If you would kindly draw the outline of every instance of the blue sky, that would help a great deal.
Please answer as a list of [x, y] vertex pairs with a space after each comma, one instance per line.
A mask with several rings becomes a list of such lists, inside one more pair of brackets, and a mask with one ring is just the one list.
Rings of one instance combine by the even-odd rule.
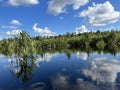
[[105, 30], [109, 30], [113, 28], [116, 29], [120, 29], [120, 5], [118, 4], [120, 1], [120, 0], [73, 0], [0, 0], [0, 39], [13, 35], [17, 35], [20, 31], [25, 30], [34, 36], [35, 35], [48, 36], [60, 34], [64, 34], [67, 32], [74, 32], [81, 33], [85, 32], [94, 31], [98, 29], [102, 31]]

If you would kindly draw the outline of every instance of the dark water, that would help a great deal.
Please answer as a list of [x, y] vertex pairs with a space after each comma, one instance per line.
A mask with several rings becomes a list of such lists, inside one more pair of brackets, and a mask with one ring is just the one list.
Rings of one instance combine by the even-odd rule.
[[120, 55], [119, 53], [114, 56], [109, 54], [104, 54], [92, 53], [88, 55], [87, 53], [76, 52], [66, 56], [66, 54], [64, 53], [57, 53], [53, 54], [47, 53], [43, 55], [38, 54], [33, 57], [27, 57], [22, 56], [22, 57], [14, 55], [7, 57], [9, 56], [0, 55], [0, 90], [120, 90]]

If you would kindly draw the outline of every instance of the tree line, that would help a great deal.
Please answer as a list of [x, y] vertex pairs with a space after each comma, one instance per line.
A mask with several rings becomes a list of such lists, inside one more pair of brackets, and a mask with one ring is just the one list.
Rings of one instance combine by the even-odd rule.
[[1, 41], [0, 42], [0, 53], [11, 53], [11, 54], [16, 52], [20, 54], [21, 53], [38, 52], [40, 52], [53, 51], [53, 52], [57, 50], [57, 51], [71, 49], [79, 49], [85, 51], [92, 51], [90, 50], [98, 51], [96, 50], [104, 51], [104, 50], [112, 52], [113, 51], [117, 52], [120, 51], [120, 31], [116, 30], [100, 32], [99, 30], [95, 32], [84, 33], [82, 34], [67, 33], [63, 35], [53, 36], [47, 37], [43, 37], [39, 36], [33, 37], [31, 36], [27, 33], [25, 31], [21, 32], [19, 36], [14, 37], [6, 39], [4, 39]]

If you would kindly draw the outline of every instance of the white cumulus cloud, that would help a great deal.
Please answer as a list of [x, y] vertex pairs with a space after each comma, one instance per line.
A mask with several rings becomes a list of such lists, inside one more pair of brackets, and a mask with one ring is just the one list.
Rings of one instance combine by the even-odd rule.
[[85, 27], [87, 26], [83, 25], [82, 26], [75, 28], [75, 33], [77, 34], [89, 32], [89, 30]]
[[79, 15], [79, 17], [87, 17], [89, 21], [89, 24], [93, 26], [102, 26], [108, 24], [117, 22], [120, 18], [120, 12], [119, 11], [115, 11], [114, 7], [112, 5], [109, 1], [104, 2], [106, 3], [101, 4], [97, 4], [93, 3], [93, 6], [89, 7], [88, 8], [87, 10], [83, 10]]
[[34, 5], [39, 4], [39, 0], [8, 0], [8, 4], [12, 6], [23, 6]]
[[70, 1], [66, 0], [50, 0], [49, 4], [48, 5], [48, 11], [50, 14], [57, 15], [61, 13], [67, 12], [66, 11], [66, 6], [71, 5], [73, 5], [73, 10], [77, 10], [78, 9], [82, 6], [86, 5], [89, 1], [87, 0], [68, 0]]
[[1, 28], [6, 29], [17, 29], [19, 27], [13, 26], [9, 25], [11, 26], [3, 25], [2, 24]]
[[38, 33], [42, 36], [54, 36], [55, 34], [55, 32], [52, 32], [48, 27], [42, 28], [37, 27], [37, 23], [36, 22], [33, 26], [33, 30]]
[[22, 25], [22, 23], [19, 23], [21, 22], [17, 20], [13, 20], [9, 23], [15, 25]]
[[9, 28], [12, 29], [17, 29], [19, 27], [13, 26], [10, 25]]
[[19, 33], [23, 31], [20, 30], [11, 30], [13, 31], [8, 31], [7, 30], [6, 35], [11, 36], [15, 36], [21, 34]]

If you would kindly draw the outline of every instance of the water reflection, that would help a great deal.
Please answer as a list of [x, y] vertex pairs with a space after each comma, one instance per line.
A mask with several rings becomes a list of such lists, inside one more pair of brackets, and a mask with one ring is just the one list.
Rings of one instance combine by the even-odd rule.
[[23, 55], [25, 54], [19, 55], [12, 55], [8, 60], [10, 63], [11, 61], [12, 69], [11, 71], [15, 74], [15, 76], [18, 78], [22, 78], [23, 82], [25, 81], [29, 81], [31, 79], [32, 73], [35, 67], [39, 67], [41, 62], [45, 61], [48, 62], [53, 59], [51, 58], [53, 57], [57, 54], [53, 54], [47, 53], [43, 55], [42, 54], [42, 58], [41, 55], [37, 54], [33, 55], [31, 53], [30, 57], [29, 55]]
[[45, 90], [46, 86], [46, 84], [42, 82], [37, 82], [35, 83], [31, 85], [30, 84], [29, 90]]
[[77, 54], [76, 52], [77, 58], [81, 58], [83, 60], [87, 60], [88, 56], [89, 55], [85, 52], [77, 52]]
[[[13, 54], [10, 58], [9, 56], [8, 60], [11, 64], [11, 68], [9, 65], [9, 69], [10, 68], [12, 73], [18, 80], [17, 82], [11, 81], [12, 83], [16, 85], [16, 83], [19, 85], [16, 87], [22, 90], [119, 90], [120, 84], [119, 86], [120, 80], [120, 74], [119, 76], [120, 68], [120, 62], [119, 60], [110, 58], [111, 54], [110, 56], [103, 54], [102, 55], [94, 53], [90, 54], [85, 53], [87, 52], [82, 52], [70, 53], [66, 52], [68, 53], [58, 53], [50, 54], [52, 53], [38, 54]], [[27, 83], [27, 87], [24, 83], [23, 85], [17, 83], [19, 82], [19, 80]], [[13, 86], [11, 89], [12, 90], [16, 90]], [[0, 81], [0, 86], [2, 85], [1, 83], [4, 79]], [[1, 55], [0, 58], [3, 58], [3, 55]], [[6, 90], [9, 90], [10, 85]], [[6, 82], [8, 81], [10, 80], [6, 80]], [[4, 58], [5, 60], [5, 55]]]
[[36, 60], [35, 63], [39, 68], [40, 63], [44, 61], [49, 62], [50, 62], [50, 59], [51, 61], [53, 57], [57, 55], [57, 53], [52, 54], [48, 53], [46, 53], [41, 57], [42, 56], [38, 54], [34, 56], [36, 56]]
[[71, 86], [70, 88], [69, 81], [69, 77], [61, 74], [59, 74], [55, 75], [53, 78], [52, 76], [52, 80], [51, 83], [52, 81], [52, 86], [53, 90], [70, 90]]
[[52, 85], [53, 89], [51, 90], [97, 90], [101, 89], [95, 86], [94, 85], [94, 84], [84, 81], [82, 78], [76, 78], [75, 83], [73, 83], [71, 82], [71, 78], [68, 76], [60, 74], [58, 74], [52, 78]]
[[35, 64], [36, 59], [35, 58], [32, 54], [32, 56], [22, 55], [14, 55], [8, 60], [10, 61], [12, 66], [12, 70], [11, 70], [15, 75], [15, 77], [20, 78], [22, 78], [23, 81], [29, 81], [31, 77], [32, 73], [33, 70], [36, 65]]
[[115, 84], [116, 83], [117, 75], [120, 71], [120, 61], [114, 59], [104, 58], [93, 58], [92, 61], [91, 59], [89, 65], [91, 66], [88, 68], [83, 69], [82, 72], [86, 77], [90, 77], [92, 80], [97, 82], [97, 84]]

